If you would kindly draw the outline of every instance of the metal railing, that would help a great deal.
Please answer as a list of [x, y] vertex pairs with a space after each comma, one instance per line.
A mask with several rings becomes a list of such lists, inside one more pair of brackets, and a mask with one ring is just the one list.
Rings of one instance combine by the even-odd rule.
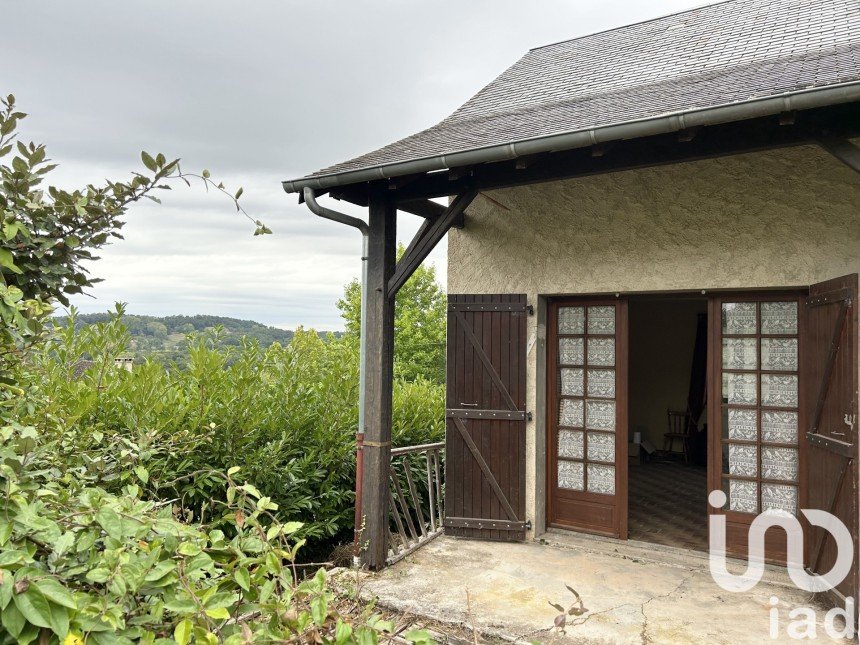
[[398, 561], [441, 533], [444, 514], [443, 497], [443, 476], [444, 442], [391, 449], [389, 500], [390, 511], [388, 565]]

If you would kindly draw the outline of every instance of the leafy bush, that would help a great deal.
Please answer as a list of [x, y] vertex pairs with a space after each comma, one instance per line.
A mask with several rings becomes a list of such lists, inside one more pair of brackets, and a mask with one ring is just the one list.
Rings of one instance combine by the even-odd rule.
[[[290, 345], [265, 348], [246, 342], [239, 350], [218, 348], [217, 333], [197, 337], [190, 346], [186, 369], [170, 368], [150, 361], [130, 372], [114, 367], [113, 358], [124, 352], [128, 339], [119, 310], [109, 321], [74, 330], [74, 314], [55, 339], [36, 355], [32, 365], [50, 399], [44, 410], [35, 409], [27, 422], [44, 432], [51, 419], [62, 419], [75, 433], [75, 443], [58, 447], [66, 463], [99, 470], [109, 491], [118, 495], [125, 485], [137, 484], [150, 499], [178, 499], [200, 519], [209, 517], [208, 500], [224, 495], [224, 480], [215, 474], [239, 463], [247, 480], [278, 504], [280, 516], [304, 523], [298, 534], [309, 541], [305, 556], [326, 559], [335, 543], [350, 539], [353, 524], [355, 450], [354, 435], [357, 424], [358, 359], [350, 342], [333, 338], [323, 341], [315, 332], [298, 330]], [[444, 395], [443, 386], [419, 378], [395, 383], [393, 409], [395, 446], [438, 441], [444, 434]], [[84, 357], [92, 360], [83, 374], [75, 375]], [[117, 453], [129, 458], [132, 469], [115, 460]]]
[[[324, 569], [300, 583], [294, 563], [303, 540], [293, 538], [302, 525], [297, 522], [280, 523], [273, 515], [278, 506], [250, 484], [235, 483], [236, 466], [220, 476], [226, 487], [225, 499], [212, 502], [208, 524], [182, 522], [187, 510], [168, 501], [146, 501], [138, 484], [125, 484], [117, 496], [101, 486], [103, 474], [86, 466], [70, 466], [62, 455], [67, 444], [76, 442], [75, 432], [61, 429], [48, 440], [32, 426], [11, 423], [0, 430], [0, 484], [5, 492], [0, 519], [0, 643], [61, 642], [69, 644], [96, 643], [241, 643], [290, 639], [337, 643], [377, 641], [377, 633], [393, 627], [366, 609], [346, 616], [339, 608], [338, 598], [329, 587]], [[119, 470], [132, 467], [119, 456]]]
[[[46, 303], [55, 300], [68, 305], [68, 295], [77, 294], [100, 280], [91, 278], [84, 264], [96, 258], [93, 253], [113, 239], [119, 239], [129, 206], [145, 198], [160, 201], [153, 193], [171, 189], [172, 182], [181, 181], [190, 186], [191, 178], [226, 195], [239, 212], [255, 223], [255, 236], [272, 233], [266, 226], [250, 217], [239, 204], [242, 188], [231, 195], [221, 183], [215, 183], [206, 169], [199, 175], [182, 171], [178, 159], [169, 161], [163, 154], [140, 153], [145, 171], [136, 173], [127, 181], [105, 181], [104, 185], [90, 184], [83, 188], [71, 191], [41, 184], [56, 167], [49, 159], [45, 145], [17, 141], [17, 125], [28, 115], [17, 110], [14, 95], [0, 98], [0, 321], [0, 390], [14, 386], [11, 375], [22, 350], [40, 339], [41, 321], [50, 308]], [[12, 154], [9, 164], [4, 159]]]
[[[351, 527], [353, 409], [339, 404], [354, 395], [355, 366], [348, 348], [336, 341], [325, 343], [312, 332], [300, 332], [290, 347], [246, 345], [229, 367], [225, 352], [211, 348], [212, 339], [202, 337], [192, 346], [189, 370], [171, 370], [151, 362], [129, 373], [113, 363], [129, 338], [118, 309], [110, 321], [74, 332], [73, 322], [19, 363], [14, 377], [24, 394], [4, 400], [0, 435], [0, 613], [0, 644], [40, 642], [87, 643], [241, 643], [292, 640], [325, 643], [372, 643], [394, 627], [362, 603], [333, 589], [322, 570], [302, 580], [300, 560], [310, 538], [321, 550], [325, 538]], [[406, 438], [433, 391], [413, 381], [399, 394], [400, 435]], [[407, 640], [427, 642], [427, 635], [419, 631], [406, 634]], [[89, 360], [85, 373], [77, 374], [82, 356]]]

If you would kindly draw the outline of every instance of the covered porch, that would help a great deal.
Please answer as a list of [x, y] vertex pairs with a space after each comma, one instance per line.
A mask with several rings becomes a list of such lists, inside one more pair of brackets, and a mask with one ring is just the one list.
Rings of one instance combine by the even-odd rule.
[[[429, 506], [437, 512], [437, 523], [424, 525], [417, 516], [411, 527], [404, 514], [402, 526], [394, 526], [399, 507], [416, 509], [415, 492], [404, 478], [401, 492], [392, 487], [392, 467], [405, 452], [391, 448], [391, 412], [395, 299], [400, 288], [450, 229], [470, 230], [468, 209], [481, 194], [505, 188], [542, 184], [547, 195], [567, 180], [654, 167], [747, 155], [758, 152], [799, 148], [820, 150], [841, 166], [860, 172], [860, 148], [852, 141], [860, 135], [857, 86], [799, 92], [803, 100], [782, 95], [745, 104], [747, 113], [735, 115], [739, 105], [697, 111], [695, 127], [689, 112], [684, 118], [662, 117], [649, 124], [637, 123], [635, 132], [590, 131], [592, 146], [578, 140], [572, 149], [557, 150], [549, 139], [541, 140], [547, 151], [508, 147], [473, 164], [469, 155], [447, 156], [433, 163], [464, 162], [464, 166], [426, 169], [401, 163], [388, 178], [373, 179], [377, 171], [347, 170], [283, 183], [287, 192], [296, 192], [315, 214], [358, 228], [364, 237], [362, 374], [356, 526], [360, 530], [361, 562], [370, 569], [380, 569], [444, 528], [452, 535], [520, 540], [545, 530], [543, 483], [533, 474], [526, 494], [526, 425], [533, 427], [537, 443], [532, 458], [540, 463], [545, 452], [547, 394], [545, 337], [538, 337], [530, 320], [546, 320], [546, 301], [529, 302], [524, 294], [453, 295], [449, 303], [448, 438], [456, 437], [461, 466], [470, 469], [466, 476], [485, 477], [490, 514], [451, 513], [451, 460], [442, 465], [440, 445], [427, 462], [427, 490], [435, 491]], [[467, 428], [500, 423], [511, 430], [507, 449], [482, 457], [487, 446], [477, 445]], [[399, 261], [394, 257], [398, 211], [420, 216], [425, 220]], [[322, 206], [316, 199], [325, 194], [369, 209], [366, 222]], [[526, 381], [526, 355], [537, 342], [538, 351], [537, 382]], [[508, 357], [492, 355], [485, 342], [503, 343], [511, 350]], [[466, 390], [460, 392], [450, 374], [462, 362]], [[483, 314], [500, 317], [501, 323], [486, 322], [482, 335], [474, 326]], [[508, 475], [488, 474], [503, 463]], [[601, 141], [610, 132], [623, 140]], [[526, 496], [534, 506], [532, 517], [527, 513]], [[449, 197], [448, 207], [430, 200]], [[814, 93], [820, 103], [807, 105]], [[473, 403], [459, 403], [471, 397], [481, 402]], [[725, 122], [730, 111], [738, 119]]]
[[[771, 595], [779, 598], [781, 614], [812, 601], [775, 578], [746, 595], [722, 593], [709, 576], [706, 557], [637, 544], [628, 526], [630, 445], [639, 445], [628, 415], [633, 396], [653, 396], [652, 382], [629, 377], [630, 331], [648, 327], [629, 315], [635, 300], [667, 297], [700, 298], [707, 346], [697, 402], [707, 405], [707, 485], [695, 494], [727, 489], [730, 495], [711, 508], [692, 495], [699, 523], [690, 541], [702, 544], [707, 517], [727, 518], [731, 553], [746, 555], [749, 523], [768, 510], [827, 509], [844, 522], [858, 543], [857, 450], [857, 174], [860, 170], [860, 77], [855, 64], [858, 40], [827, 35], [856, 32], [857, 9], [824, 0], [797, 5], [797, 13], [773, 11], [765, 1], [724, 2], [685, 13], [535, 49], [438, 125], [358, 158], [282, 183], [317, 215], [358, 228], [363, 237], [362, 366], [356, 525], [362, 565], [381, 572], [366, 582], [382, 601], [408, 609], [409, 598], [420, 599], [423, 612], [444, 612], [526, 640], [553, 626], [555, 603], [570, 609], [574, 587], [584, 605], [567, 618], [568, 632], [597, 641], [750, 642], [750, 628], [767, 640]], [[398, 291], [438, 243], [450, 233], [447, 371], [446, 444], [405, 449], [391, 446], [393, 315]], [[823, 573], [835, 559], [836, 548], [823, 532], [807, 531], [806, 564]], [[395, 251], [400, 213], [424, 219], [399, 261]], [[366, 222], [318, 204], [323, 196], [368, 209]], [[858, 594], [857, 566], [838, 591], [841, 602]], [[762, 348], [787, 347], [784, 365], [762, 359]], [[664, 526], [678, 519], [676, 489], [662, 495], [671, 502]], [[562, 540], [552, 527], [604, 536], [602, 542], [571, 534]], [[768, 561], [787, 561], [783, 545], [768, 546]], [[764, 324], [771, 311], [789, 312], [778, 326]], [[702, 408], [679, 411], [701, 420]], [[748, 351], [736, 360], [726, 346]], [[653, 516], [653, 504], [637, 508]]]

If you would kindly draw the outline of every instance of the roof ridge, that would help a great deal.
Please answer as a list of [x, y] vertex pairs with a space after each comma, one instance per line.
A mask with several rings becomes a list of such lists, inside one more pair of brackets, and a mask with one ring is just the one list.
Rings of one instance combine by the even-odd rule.
[[626, 28], [653, 22], [667, 18], [684, 14], [710, 7], [733, 2], [740, 2], [744, 0], [711, 0], [702, 4], [679, 11], [657, 16], [636, 22], [620, 25], [603, 29], [573, 37], [529, 48], [529, 52], [546, 48], [561, 44], [591, 37]]

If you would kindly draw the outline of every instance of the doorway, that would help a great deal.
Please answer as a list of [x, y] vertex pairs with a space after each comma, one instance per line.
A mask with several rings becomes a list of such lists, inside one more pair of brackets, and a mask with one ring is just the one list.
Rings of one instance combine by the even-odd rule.
[[705, 551], [708, 547], [708, 494], [706, 401], [708, 316], [708, 300], [702, 296], [636, 296], [629, 299], [629, 359], [628, 538], [668, 546]]
[[[553, 297], [547, 301], [546, 476], [546, 526], [707, 551], [709, 515], [724, 516], [726, 553], [745, 559], [752, 522], [762, 514], [798, 518], [806, 552], [789, 554], [784, 530], [770, 530], [763, 536], [765, 559], [775, 564], [802, 560], [813, 572], [826, 571], [837, 555], [835, 542], [804, 519], [800, 509], [821, 509], [839, 518], [854, 534], [855, 558], [858, 550], [857, 442], [858, 345], [857, 274], [801, 288], [664, 294], [593, 295]], [[837, 590], [844, 595], [860, 588], [856, 573]]]

